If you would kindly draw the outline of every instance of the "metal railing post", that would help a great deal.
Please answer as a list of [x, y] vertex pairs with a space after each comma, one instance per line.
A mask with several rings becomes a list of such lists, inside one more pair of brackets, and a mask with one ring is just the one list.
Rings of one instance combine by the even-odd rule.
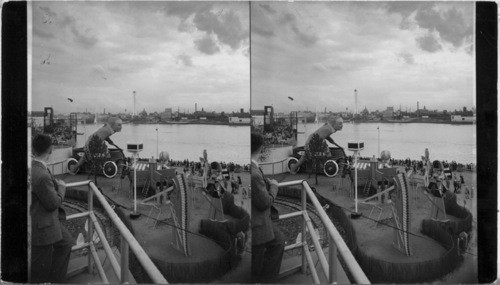
[[337, 282], [337, 273], [336, 275], [337, 269], [337, 246], [336, 246], [334, 241], [330, 234], [328, 232], [329, 240], [329, 283], [331, 284]]
[[[93, 275], [94, 266], [96, 267], [103, 283], [108, 283], [108, 280], [102, 267], [95, 247], [93, 243], [94, 233], [99, 238], [105, 253], [117, 278], [118, 282], [125, 283], [130, 283], [129, 262], [129, 253], [131, 249], [138, 261], [145, 270], [152, 282], [156, 284], [169, 284], [164, 277], [135, 238], [115, 212], [103, 195], [91, 180], [69, 183], [65, 186], [69, 188], [87, 185], [89, 187], [88, 194], [88, 212], [76, 214], [68, 216], [68, 220], [88, 216], [88, 229], [87, 243], [72, 247], [72, 251], [87, 247], [89, 250], [89, 255], [88, 264], [74, 270], [69, 274], [73, 276], [86, 271]], [[93, 199], [94, 195], [105, 211], [114, 225], [119, 230], [121, 241], [121, 267], [108, 242], [105, 233], [102, 229], [93, 211]]]
[[[93, 229], [93, 223], [89, 215], [87, 219], [88, 228], [87, 237], [87, 242], [90, 244], [94, 243], [93, 242], [93, 236], [94, 232]], [[90, 184], [89, 183], [88, 190], [88, 207], [89, 213], [93, 213], [93, 191], [90, 186]], [[92, 267], [93, 269], [92, 260], [92, 256], [90, 252], [90, 248], [89, 246], [88, 261], [88, 273], [92, 275]]]
[[121, 269], [121, 282], [122, 284], [130, 282], [129, 281], [128, 271], [129, 265], [129, 246], [123, 235], [120, 235], [120, 243], [121, 261], [121, 265], [120, 263]]
[[[303, 213], [305, 213], [307, 209], [307, 195], [305, 190], [303, 186], [302, 188], [301, 195], [302, 209]], [[307, 227], [306, 223], [306, 219], [304, 215], [302, 217], [302, 243], [306, 245], [307, 247], [306, 231], [306, 227]], [[306, 273], [307, 265], [306, 255], [304, 247], [302, 247], [302, 273], [304, 274]]]

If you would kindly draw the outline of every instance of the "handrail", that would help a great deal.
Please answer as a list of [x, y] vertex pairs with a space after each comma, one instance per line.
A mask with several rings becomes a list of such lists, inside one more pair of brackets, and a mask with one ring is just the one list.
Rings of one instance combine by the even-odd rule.
[[63, 163], [67, 161], [67, 159], [64, 159], [64, 160], [48, 163], [47, 162], [47, 166], [52, 166], [54, 165]]
[[280, 164], [281, 164], [281, 168], [283, 171], [284, 167], [284, 164], [287, 159], [288, 161], [288, 158], [287, 158], [280, 160], [276, 161], [268, 162], [259, 163], [260, 166], [271, 165], [272, 165], [272, 175], [276, 174], [275, 173], [275, 165]]
[[[306, 180], [297, 180], [295, 181], [283, 182], [278, 184], [279, 188], [294, 186], [302, 186], [302, 209], [304, 221], [308, 220], [307, 210], [304, 204], [305, 196], [308, 196], [325, 228], [329, 236], [330, 246], [329, 257], [330, 263], [329, 265], [322, 254], [322, 248], [318, 248], [319, 243], [315, 242], [315, 246], [320, 253], [318, 253], [323, 267], [329, 267], [330, 270], [323, 270], [330, 283], [335, 281], [335, 277], [332, 275], [335, 264], [333, 261], [337, 251], [345, 262], [347, 268], [353, 277], [356, 284], [371, 284], [347, 245], [338, 231], [335, 227], [318, 200]], [[313, 240], [317, 238], [310, 228], [309, 232]], [[303, 268], [307, 260], [305, 255], [303, 261]], [[306, 241], [304, 234], [303, 234], [302, 240]], [[306, 226], [311, 227], [311, 225], [306, 224]], [[304, 255], [308, 253], [303, 252]]]
[[287, 158], [280, 160], [276, 161], [266, 162], [261, 162], [260, 161], [259, 166], [266, 165], [275, 164], [282, 163], [288, 159], [289, 158]]
[[[92, 181], [88, 180], [76, 182], [66, 184], [66, 188], [82, 186], [88, 185], [90, 189], [89, 196], [89, 216], [94, 220], [93, 223], [89, 223], [89, 234], [92, 238], [92, 226], [96, 221], [93, 212], [93, 208], [91, 196], [96, 195], [103, 208], [120, 233], [123, 242], [125, 241], [135, 255], [139, 262], [146, 272], [153, 283], [162, 284], [168, 284], [168, 282], [157, 268], [132, 234], [111, 207], [103, 195]], [[122, 279], [127, 279], [126, 274], [124, 274], [124, 270], [128, 270], [128, 268], [124, 269], [118, 271], [114, 268], [115, 273]], [[100, 237], [102, 239], [104, 235], [97, 223], [96, 228]], [[128, 259], [128, 255], [123, 253], [122, 254], [122, 265], [123, 263], [123, 258]], [[122, 282], [128, 282], [128, 280], [122, 280]], [[122, 250], [125, 247], [122, 243]], [[111, 255], [109, 259], [112, 259]], [[115, 263], [113, 267], [116, 267]]]

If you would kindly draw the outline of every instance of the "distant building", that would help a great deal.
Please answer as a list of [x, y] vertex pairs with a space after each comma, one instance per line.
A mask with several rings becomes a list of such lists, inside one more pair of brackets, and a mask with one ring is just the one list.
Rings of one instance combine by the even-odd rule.
[[172, 119], [172, 109], [170, 108], [165, 108], [165, 111], [160, 114], [161, 118], [161, 121], [168, 121]]
[[382, 112], [382, 115], [383, 119], [392, 119], [394, 116], [394, 108], [392, 107], [387, 107], [387, 109]]
[[265, 111], [263, 110], [251, 110], [251, 115], [253, 119], [253, 124], [256, 125], [263, 125], [264, 123], [264, 117]]
[[476, 116], [467, 116], [455, 115], [451, 115], [451, 122], [454, 123], [472, 123], [476, 122]]
[[250, 124], [251, 120], [251, 118], [249, 117], [243, 117], [233, 116], [229, 116], [229, 123], [234, 124]]
[[230, 124], [250, 124], [251, 122], [251, 114], [249, 113], [244, 112], [243, 108], [242, 110], [241, 108], [239, 113], [234, 113], [234, 112], [228, 115], [228, 120]]
[[367, 108], [366, 109], [366, 105], [365, 107], [361, 112], [361, 116], [365, 117], [369, 115], [369, 112]]

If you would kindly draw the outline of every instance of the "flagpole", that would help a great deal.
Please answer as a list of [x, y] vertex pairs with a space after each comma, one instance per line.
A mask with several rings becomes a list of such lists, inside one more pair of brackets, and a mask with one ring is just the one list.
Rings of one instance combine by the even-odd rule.
[[378, 133], [378, 156], [380, 159], [380, 131], [379, 126], [377, 127]]
[[159, 154], [158, 141], [159, 141], [158, 138], [158, 127], [156, 127], [157, 139], [157, 157], [159, 160]]

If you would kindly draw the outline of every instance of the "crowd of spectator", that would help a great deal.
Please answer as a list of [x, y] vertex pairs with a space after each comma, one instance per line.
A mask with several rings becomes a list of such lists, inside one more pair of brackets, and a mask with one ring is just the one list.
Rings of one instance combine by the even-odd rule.
[[[424, 165], [422, 160], [411, 160], [410, 158], [402, 159], [395, 159], [391, 158], [388, 163], [391, 165], [400, 166], [405, 166], [407, 171], [412, 170], [416, 173], [420, 173], [423, 174], [425, 170]], [[465, 171], [471, 171], [475, 170], [475, 164], [471, 163], [464, 164], [453, 161], [449, 162], [448, 160], [441, 161], [437, 160], [432, 162], [434, 163], [439, 161], [444, 168], [450, 168], [451, 171], [456, 171], [460, 172]], [[359, 157], [358, 159], [366, 160], [370, 160], [370, 157]], [[348, 160], [352, 163], [353, 161], [353, 157], [348, 155]], [[439, 167], [438, 165], [434, 165], [435, 168]]]
[[251, 128], [253, 132], [258, 133], [262, 135], [264, 140], [263, 147], [275, 144], [289, 144], [295, 137], [293, 129], [290, 125], [274, 125], [271, 131], [264, 131], [264, 127], [261, 125], [255, 125]]
[[279, 125], [275, 126], [271, 132], [267, 132], [263, 134], [264, 140], [264, 145], [281, 144], [285, 144], [290, 142], [290, 140], [294, 138], [294, 133], [290, 125]]
[[[187, 159], [183, 160], [169, 160], [167, 164], [173, 167], [183, 167], [185, 172], [197, 173], [202, 175], [202, 166], [201, 162], [197, 161], [191, 161]], [[249, 171], [250, 167], [250, 164], [241, 165], [231, 162], [228, 163], [224, 162], [218, 162], [222, 169], [226, 169], [230, 172], [234, 172], [238, 173], [244, 171]]]
[[32, 136], [39, 134], [43, 134], [47, 135], [51, 138], [53, 146], [69, 146], [74, 147], [76, 144], [76, 131], [72, 131], [70, 127], [60, 124], [54, 124], [53, 126], [49, 126], [44, 129], [40, 126], [32, 126]]

